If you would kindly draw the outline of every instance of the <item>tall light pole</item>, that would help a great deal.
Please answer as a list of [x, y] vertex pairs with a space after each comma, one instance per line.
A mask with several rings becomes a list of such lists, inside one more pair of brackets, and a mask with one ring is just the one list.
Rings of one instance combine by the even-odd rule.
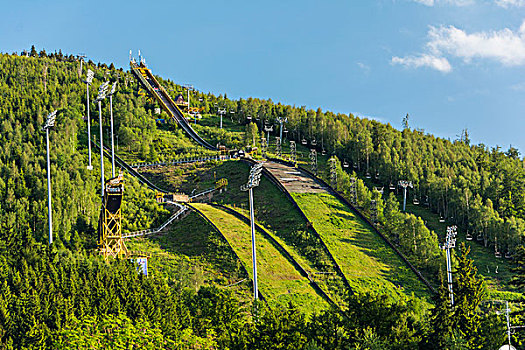
[[46, 122], [42, 129], [46, 131], [46, 138], [47, 144], [46, 142], [47, 156], [47, 174], [48, 196], [48, 215], [49, 237], [49, 245], [51, 245], [53, 241], [52, 226], [52, 216], [51, 195], [51, 191], [50, 168], [50, 161], [49, 138], [49, 128], [53, 127], [55, 122], [57, 110], [49, 114], [47, 118]]
[[101, 175], [101, 195], [103, 200], [104, 194], [104, 166], [103, 161], [104, 157], [103, 140], [103, 126], [102, 119], [101, 102], [105, 99], [109, 82], [105, 81], [99, 88], [99, 93], [97, 99], [99, 110], [99, 116], [100, 144], [100, 153]]
[[91, 150], [91, 139], [90, 118], [90, 109], [89, 104], [90, 106], [89, 95], [89, 88], [92, 82], [94, 75], [93, 71], [89, 70], [88, 68], [87, 75], [86, 80], [85, 80], [87, 92], [87, 118], [88, 140], [88, 156], [89, 162], [87, 167], [88, 171], [93, 169], [92, 163]]
[[115, 176], [115, 164], [114, 143], [114, 126], [113, 121], [112, 102], [112, 98], [115, 92], [116, 92], [116, 88], [117, 82], [114, 82], [111, 89], [109, 94], [110, 102], [110, 117], [111, 137], [111, 145], [112, 165], [112, 178], [116, 177]]
[[413, 185], [411, 181], [401, 180], [398, 183], [398, 185], [404, 189], [404, 198], [403, 207], [403, 211], [405, 211], [406, 207], [406, 199], [407, 187], [413, 188]]
[[453, 286], [452, 275], [451, 257], [450, 250], [455, 247], [457, 231], [457, 226], [448, 226], [447, 229], [447, 233], [445, 243], [440, 247], [446, 251], [447, 276], [447, 280], [450, 300], [451, 306], [455, 305], [454, 304]]
[[249, 193], [250, 216], [251, 224], [252, 253], [253, 274], [254, 292], [254, 300], [258, 299], [257, 269], [256, 255], [255, 236], [254, 206], [253, 201], [253, 188], [258, 186], [260, 182], [261, 172], [262, 172], [263, 162], [257, 163], [251, 168], [247, 185], [241, 185], [241, 191], [248, 191]]

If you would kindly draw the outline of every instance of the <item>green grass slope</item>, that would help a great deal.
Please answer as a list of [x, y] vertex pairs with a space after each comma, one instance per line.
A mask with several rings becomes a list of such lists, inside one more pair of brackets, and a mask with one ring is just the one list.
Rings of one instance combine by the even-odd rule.
[[352, 210], [334, 197], [325, 193], [313, 194], [304, 194], [293, 193], [292, 195], [301, 209], [311, 221], [339, 265], [352, 287], [356, 291], [379, 291], [394, 294], [414, 294], [419, 297], [428, 297], [428, 291], [425, 286], [386, 243], [363, 221], [355, 215]]
[[[311, 286], [306, 278], [300, 275], [299, 271], [285, 258], [273, 244], [260, 233], [256, 233], [257, 264], [259, 289], [270, 304], [282, 304], [292, 301], [303, 311], [308, 314], [327, 308], [328, 304]], [[232, 215], [206, 204], [196, 203], [192, 205], [204, 214], [207, 218], [211, 220], [224, 235], [248, 271], [250, 278], [253, 278], [252, 265], [251, 236], [249, 225], [243, 222]]]

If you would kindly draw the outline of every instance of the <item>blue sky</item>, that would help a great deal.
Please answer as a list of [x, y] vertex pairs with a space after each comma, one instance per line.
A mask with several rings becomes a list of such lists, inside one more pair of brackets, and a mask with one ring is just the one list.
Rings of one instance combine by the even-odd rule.
[[338, 1], [288, 0], [256, 2], [252, 1], [80, 1], [2, 0], [3, 17], [0, 26], [0, 52], [19, 52], [35, 44], [38, 50], [54, 51], [60, 49], [65, 53], [86, 53], [90, 59], [127, 68], [129, 49], [136, 56], [139, 48], [154, 73], [181, 83], [190, 83], [200, 90], [227, 94], [230, 98], [249, 97], [269, 98], [288, 104], [355, 114], [387, 122], [399, 128], [404, 115], [409, 113], [411, 126], [442, 137], [454, 139], [467, 127], [473, 142], [508, 149], [510, 144], [525, 152], [525, 23], [525, 0], [352, 0]]

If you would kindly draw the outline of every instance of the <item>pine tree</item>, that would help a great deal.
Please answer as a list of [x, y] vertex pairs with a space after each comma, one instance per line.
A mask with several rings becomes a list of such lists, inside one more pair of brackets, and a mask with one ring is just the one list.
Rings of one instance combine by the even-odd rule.
[[457, 267], [454, 273], [454, 293], [455, 297], [454, 312], [454, 321], [453, 326], [469, 343], [470, 349], [476, 349], [481, 348], [482, 340], [480, 336], [481, 318], [478, 308], [485, 294], [485, 290], [483, 280], [476, 278], [477, 269], [473, 264], [473, 260], [467, 257], [471, 248], [462, 243], [460, 247], [460, 254], [457, 260]]
[[434, 295], [433, 300], [435, 306], [431, 311], [429, 327], [429, 331], [424, 340], [422, 348], [432, 350], [444, 349], [449, 339], [453, 337], [453, 314], [450, 303], [449, 292], [443, 278], [443, 273], [439, 273], [440, 281], [440, 285], [437, 294]]

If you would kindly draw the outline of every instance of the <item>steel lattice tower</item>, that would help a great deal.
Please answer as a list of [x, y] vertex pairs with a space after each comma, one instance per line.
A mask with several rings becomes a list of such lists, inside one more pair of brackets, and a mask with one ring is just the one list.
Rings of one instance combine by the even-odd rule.
[[314, 175], [317, 175], [317, 153], [315, 149], [311, 149], [310, 155], [309, 156], [310, 158], [311, 170]]
[[123, 192], [123, 182], [122, 173], [118, 176], [109, 180], [105, 184], [105, 188], [102, 206], [99, 219], [99, 227], [98, 231], [99, 239], [99, 245], [100, 253], [106, 258], [111, 257], [115, 258], [119, 257], [124, 258], [129, 256], [129, 252], [122, 238], [122, 222], [121, 207]]

